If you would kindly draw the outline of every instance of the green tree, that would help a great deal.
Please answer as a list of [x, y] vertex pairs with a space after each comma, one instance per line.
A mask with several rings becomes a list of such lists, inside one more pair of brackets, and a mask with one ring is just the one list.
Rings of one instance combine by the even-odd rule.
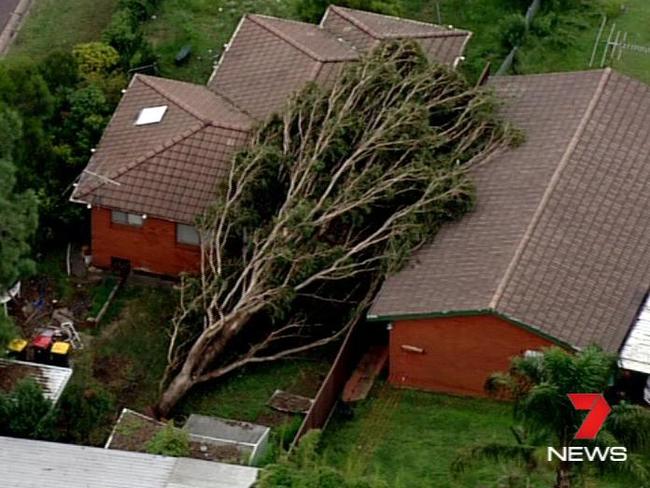
[[291, 455], [287, 454], [281, 455], [279, 461], [266, 467], [262, 472], [258, 484], [259, 488], [387, 488], [387, 484], [379, 479], [360, 477], [348, 475], [324, 463], [317, 451], [321, 433], [317, 430], [313, 430], [304, 436], [298, 446]]
[[30, 257], [30, 242], [33, 237], [37, 227], [37, 200], [34, 193], [30, 190], [20, 193], [15, 193], [15, 166], [6, 160], [0, 160], [0, 290], [5, 290], [14, 284], [21, 277], [34, 271], [34, 263]]
[[11, 392], [6, 394], [0, 394], [0, 434], [38, 439], [53, 439], [55, 435], [55, 423], [56, 413], [51, 401], [45, 398], [41, 387], [31, 378], [20, 380]]
[[[641, 407], [625, 404], [614, 406], [607, 422], [594, 441], [578, 441], [573, 438], [585, 418], [585, 413], [576, 410], [568, 398], [568, 393], [601, 393], [608, 387], [616, 371], [616, 357], [591, 346], [573, 355], [555, 346], [546, 350], [540, 355], [513, 358], [509, 372], [495, 374], [487, 381], [486, 388], [493, 395], [514, 400], [514, 418], [520, 424], [512, 430], [516, 441], [512, 443], [493, 443], [476, 446], [460, 455], [455, 465], [455, 470], [461, 470], [477, 459], [509, 460], [520, 459], [531, 473], [549, 463], [540, 461], [546, 453], [546, 446], [563, 446], [590, 445], [603, 447], [624, 445], [633, 451], [641, 451], [650, 445], [650, 413]], [[569, 461], [559, 461], [552, 465], [555, 471], [555, 488], [568, 488], [587, 477], [610, 471], [622, 471], [644, 483], [648, 481], [648, 474], [638, 454], [632, 452], [626, 463], [573, 463]]]
[[[219, 191], [212, 207], [199, 219], [205, 263], [200, 280], [185, 279], [171, 344], [169, 371], [175, 374], [158, 403], [160, 416], [164, 416], [192, 386], [224, 375], [245, 364], [275, 360], [330, 343], [346, 332], [363, 314], [383, 277], [403, 265], [414, 249], [433, 236], [442, 223], [460, 217], [473, 206], [473, 187], [468, 172], [473, 163], [514, 141], [515, 132], [494, 115], [494, 99], [484, 90], [468, 84], [458, 73], [446, 67], [429, 63], [416, 42], [393, 42], [382, 44], [359, 62], [348, 66], [328, 88], [310, 85], [294, 97], [281, 112], [256, 130], [252, 144], [237, 155]], [[237, 357], [231, 347], [239, 337], [248, 337], [245, 331], [255, 334], [254, 343]], [[324, 314], [316, 315], [315, 310], [336, 310], [338, 316], [324, 325]], [[186, 330], [194, 334], [194, 340], [182, 337]]]
[[109, 45], [101, 42], [92, 42], [75, 45], [72, 52], [77, 63], [80, 75], [88, 81], [92, 81], [96, 79], [107, 75], [113, 71], [117, 66], [120, 60], [120, 56], [116, 49]]

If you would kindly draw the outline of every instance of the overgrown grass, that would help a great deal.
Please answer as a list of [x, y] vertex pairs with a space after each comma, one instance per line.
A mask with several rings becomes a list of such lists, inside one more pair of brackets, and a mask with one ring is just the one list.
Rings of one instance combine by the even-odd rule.
[[[160, 57], [160, 70], [162, 76], [205, 84], [212, 70], [214, 62], [222, 52], [224, 44], [229, 40], [241, 17], [246, 13], [266, 14], [289, 18], [294, 14], [294, 0], [163, 0], [160, 10], [155, 19], [147, 23], [145, 30]], [[192, 46], [192, 54], [188, 62], [182, 66], [176, 66], [174, 60], [177, 53], [185, 45]]]
[[118, 0], [34, 0], [34, 4], [19, 33], [10, 51], [10, 56], [21, 56], [33, 58], [41, 57], [56, 49], [63, 49], [68, 50], [77, 43], [98, 40], [102, 31], [108, 23]]
[[[524, 470], [514, 464], [491, 461], [481, 461], [455, 475], [450, 467], [461, 451], [477, 444], [491, 442], [514, 442], [509, 427], [513, 424], [511, 405], [484, 399], [462, 398], [408, 390], [396, 390], [383, 384], [375, 388], [371, 398], [356, 407], [352, 421], [336, 415], [322, 438], [323, 457], [326, 462], [354, 475], [369, 474], [381, 477], [392, 487], [424, 488], [434, 487], [439, 488], [525, 486], [532, 488], [547, 488], [553, 484], [554, 473], [549, 469], [538, 471], [530, 480], [530, 484], [507, 485], [508, 476], [514, 473], [522, 475]], [[605, 480], [593, 480], [588, 486], [603, 488], [622, 488], [631, 485], [629, 480], [620, 480], [610, 477]]]

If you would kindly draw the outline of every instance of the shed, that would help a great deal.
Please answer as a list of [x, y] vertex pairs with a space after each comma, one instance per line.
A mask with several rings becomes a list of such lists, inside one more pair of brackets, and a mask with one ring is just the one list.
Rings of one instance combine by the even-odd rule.
[[25, 378], [33, 378], [41, 387], [45, 397], [55, 403], [59, 400], [72, 374], [71, 368], [48, 365], [7, 359], [0, 359], [0, 375], [6, 375], [11, 374], [15, 377], [16, 381]]
[[62, 486], [69, 488], [249, 488], [254, 485], [259, 471], [255, 468], [184, 458], [176, 458], [139, 453], [23, 439], [0, 437], [0, 477], [3, 486], [15, 488], [53, 487]]
[[236, 421], [196, 414], [191, 414], [184, 426], [185, 430], [194, 437], [199, 437], [210, 443], [226, 446], [233, 445], [247, 458], [248, 464], [255, 465], [263, 455], [268, 445], [270, 427], [240, 421]]

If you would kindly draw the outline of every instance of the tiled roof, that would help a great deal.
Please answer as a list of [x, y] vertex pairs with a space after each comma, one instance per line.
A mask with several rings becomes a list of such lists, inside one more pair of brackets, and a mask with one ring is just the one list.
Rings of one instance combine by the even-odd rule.
[[257, 118], [262, 119], [281, 108], [289, 96], [311, 81], [326, 83], [336, 75], [345, 63], [358, 59], [360, 53], [368, 51], [383, 39], [412, 38], [419, 42], [430, 59], [451, 65], [463, 52], [471, 33], [430, 24], [343, 8], [330, 6], [327, 11], [320, 26], [299, 22], [258, 15], [248, 15], [244, 17], [222, 57], [208, 84], [211, 89], [225, 96], [242, 109]]
[[330, 6], [322, 20], [321, 25], [324, 29], [347, 41], [361, 51], [366, 51], [377, 45], [381, 40], [396, 39], [416, 39], [420, 44], [430, 60], [446, 64], [453, 64], [456, 59], [463, 54], [465, 47], [471, 36], [470, 32], [449, 27], [436, 25], [417, 21], [335, 6]]
[[[326, 85], [333, 80], [346, 63], [358, 59], [361, 48], [316, 25], [258, 15], [247, 15], [242, 20], [207, 87], [173, 80], [137, 75], [132, 80], [72, 196], [72, 200], [180, 222], [192, 222], [213, 198], [216, 184], [227, 173], [234, 152], [248, 142], [250, 125], [277, 110], [310, 80]], [[437, 43], [438, 36], [452, 35], [456, 32], [422, 23], [372, 15], [364, 21], [389, 37], [399, 33], [414, 37], [431, 36], [420, 40], [428, 49]], [[143, 108], [167, 106], [161, 122], [144, 125], [134, 124]], [[345, 15], [363, 16], [361, 12], [344, 9]], [[455, 56], [462, 52], [464, 45], [455, 47]]]
[[[73, 200], [140, 213], [180, 222], [192, 222], [210, 201], [219, 177], [226, 173], [235, 150], [248, 142], [248, 130], [253, 120], [224, 99], [204, 87], [187, 83], [146, 76], [136, 75], [118, 107], [73, 194]], [[165, 105], [169, 108], [159, 123], [141, 126], [133, 124], [142, 108]]]
[[528, 325], [577, 348], [594, 343], [614, 352], [620, 347], [650, 285], [650, 138], [650, 87], [608, 70], [585, 72], [496, 78], [493, 86], [506, 103], [502, 113], [527, 133], [527, 140], [521, 147], [502, 153], [474, 171], [478, 194], [476, 209], [456, 223], [445, 226], [430, 244], [418, 251], [406, 268], [387, 280], [370, 312], [371, 316], [397, 317], [468, 311], [491, 311]]

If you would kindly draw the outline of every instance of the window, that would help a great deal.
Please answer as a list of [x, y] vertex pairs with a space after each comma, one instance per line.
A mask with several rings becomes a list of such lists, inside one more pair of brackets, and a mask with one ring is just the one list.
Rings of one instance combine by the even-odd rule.
[[177, 224], [177, 230], [176, 234], [178, 243], [198, 246], [200, 243], [200, 239], [199, 234], [197, 230], [194, 226], [183, 224]]
[[118, 211], [113, 210], [111, 213], [111, 222], [115, 223], [137, 227], [142, 227], [144, 220], [141, 215], [129, 213]]
[[164, 105], [165, 106], [158, 106], [145, 108], [141, 110], [135, 123], [135, 125], [146, 125], [160, 123], [167, 110], [168, 106]]

